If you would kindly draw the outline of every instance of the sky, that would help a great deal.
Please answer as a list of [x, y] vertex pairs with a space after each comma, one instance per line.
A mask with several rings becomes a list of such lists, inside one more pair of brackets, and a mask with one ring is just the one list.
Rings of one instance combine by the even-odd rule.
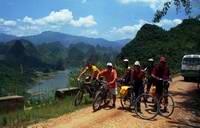
[[[170, 0], [0, 0], [0, 33], [4, 33], [19, 36], [24, 36], [38, 34], [45, 31], [53, 31], [65, 33], [75, 35], [91, 37], [96, 38], [104, 38], [108, 40], [118, 40], [128, 38], [133, 39], [137, 33], [138, 30], [146, 23], [153, 24], [152, 20], [157, 9], [161, 9], [164, 3]], [[165, 17], [164, 16], [160, 22], [156, 24], [166, 30], [168, 30], [173, 27], [174, 27], [182, 22], [182, 20], [188, 18], [184, 12], [182, 8], [177, 14], [174, 6], [172, 6]], [[193, 5], [194, 5], [191, 16], [194, 16], [200, 14], [200, 0], [193, 0]]]

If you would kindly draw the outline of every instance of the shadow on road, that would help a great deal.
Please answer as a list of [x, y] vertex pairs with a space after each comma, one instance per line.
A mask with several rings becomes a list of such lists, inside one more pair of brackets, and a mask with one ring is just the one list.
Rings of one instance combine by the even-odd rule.
[[200, 89], [194, 88], [187, 92], [183, 90], [183, 92], [177, 91], [171, 91], [172, 96], [178, 96], [182, 98], [183, 100], [175, 102], [176, 106], [176, 108], [182, 108], [187, 112], [192, 113], [192, 116], [188, 117], [186, 116], [188, 115], [180, 115], [182, 116], [181, 118], [176, 120], [177, 121], [169, 121], [167, 122], [171, 124], [171, 127], [188, 128], [200, 128]]

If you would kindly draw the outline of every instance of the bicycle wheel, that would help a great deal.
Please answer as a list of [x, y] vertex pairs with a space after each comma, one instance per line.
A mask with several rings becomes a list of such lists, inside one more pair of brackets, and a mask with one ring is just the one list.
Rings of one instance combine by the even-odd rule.
[[161, 97], [159, 101], [160, 104], [159, 111], [160, 114], [165, 117], [168, 117], [172, 115], [175, 107], [175, 104], [173, 99], [172, 96], [167, 94], [167, 95]]
[[146, 120], [150, 120], [156, 117], [158, 113], [158, 102], [157, 98], [156, 98], [149, 94], [143, 93], [145, 94], [140, 95], [136, 100], [135, 105], [135, 111], [137, 115], [141, 118]]
[[76, 106], [81, 104], [83, 97], [83, 91], [79, 90], [75, 97], [74, 102], [75, 107]]
[[95, 98], [93, 102], [93, 111], [96, 111], [100, 109], [102, 105], [103, 101], [102, 94], [99, 90], [96, 94]]

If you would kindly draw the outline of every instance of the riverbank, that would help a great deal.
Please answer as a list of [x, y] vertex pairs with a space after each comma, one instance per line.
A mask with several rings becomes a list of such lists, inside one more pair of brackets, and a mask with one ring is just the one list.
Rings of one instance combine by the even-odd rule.
[[[89, 103], [86, 99], [86, 104], [76, 107], [73, 104], [73, 97], [67, 97], [63, 100], [59, 100], [55, 99], [55, 92], [48, 91], [54, 88], [55, 91], [58, 87], [59, 88], [67, 87], [67, 82], [64, 80], [67, 80], [72, 77], [69, 77], [69, 78], [65, 75], [70, 74], [74, 74], [74, 70], [70, 69], [72, 70], [66, 69], [68, 70], [60, 71], [54, 71], [56, 72], [47, 73], [37, 72], [37, 77], [36, 75], [35, 82], [29, 87], [33, 90], [29, 90], [29, 94], [25, 98], [25, 104], [24, 111], [19, 111], [8, 113], [1, 113], [0, 116], [0, 127], [10, 128], [15, 127], [20, 127], [25, 126], [29, 124], [33, 124], [50, 118], [57, 117], [66, 113], [71, 112], [72, 112], [85, 106]], [[53, 82], [55, 86], [51, 86]], [[61, 85], [63, 86], [56, 86], [58, 85], [62, 84]], [[53, 94], [49, 95], [49, 92]], [[47, 92], [47, 94], [44, 93]]]
[[35, 81], [27, 91], [27, 93], [31, 95], [31, 96], [35, 96], [39, 95], [40, 97], [40, 94], [45, 95], [45, 97], [49, 97], [49, 96], [53, 97], [55, 94], [55, 92], [57, 89], [69, 87], [69, 73], [73, 70], [71, 69], [66, 69], [62, 71], [49, 72], [51, 73], [36, 72], [37, 74], [37, 79]]

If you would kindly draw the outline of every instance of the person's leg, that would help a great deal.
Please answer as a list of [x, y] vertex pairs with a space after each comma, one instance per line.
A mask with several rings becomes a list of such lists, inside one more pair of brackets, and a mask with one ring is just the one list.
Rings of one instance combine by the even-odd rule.
[[158, 80], [156, 84], [156, 95], [158, 99], [159, 100], [162, 94], [162, 93], [163, 87], [162, 89], [163, 85], [162, 81]]
[[92, 92], [90, 88], [91, 85], [90, 84], [86, 84], [84, 85], [86, 89], [89, 94], [90, 97], [92, 97]]
[[153, 85], [153, 81], [151, 77], [148, 79], [147, 86], [147, 92], [148, 94], [151, 88], [152, 83]]
[[[159, 101], [162, 93], [162, 81], [158, 80], [156, 80], [156, 96], [158, 101]], [[154, 108], [157, 109], [157, 104], [155, 102]]]
[[[134, 91], [135, 95], [135, 101], [138, 97], [140, 92], [140, 86], [137, 82], [135, 85]], [[137, 107], [138, 105], [137, 110], [140, 111], [140, 103], [139, 104], [138, 102]]]
[[113, 95], [113, 107], [115, 107], [116, 99], [116, 95]]
[[[167, 111], [168, 101], [168, 97], [166, 96], [164, 96], [164, 111]], [[168, 93], [169, 86], [169, 82], [165, 82], [164, 84], [164, 88], [166, 92], [164, 93]]]
[[113, 103], [112, 107], [115, 107], [116, 101], [117, 89], [118, 88], [112, 88], [110, 89], [111, 91]]
[[[163, 94], [163, 81], [159, 80], [156, 88], [156, 92], [158, 101], [163, 101], [160, 99]], [[160, 102], [159, 105], [160, 107]]]

